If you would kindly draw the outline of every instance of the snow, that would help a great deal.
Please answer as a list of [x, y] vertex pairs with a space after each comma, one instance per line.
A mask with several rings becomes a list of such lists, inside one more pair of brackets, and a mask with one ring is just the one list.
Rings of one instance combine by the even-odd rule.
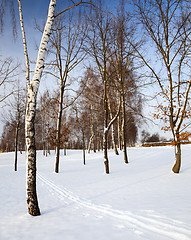
[[13, 172], [14, 162], [14, 153], [0, 153], [0, 219], [0, 240], [40, 239], [53, 240], [61, 239], [70, 240], [94, 239], [105, 240], [118, 240], [122, 239], [135, 240], [168, 240], [172, 239], [177, 240], [191, 240], [191, 217], [190, 213], [191, 205], [191, 191], [190, 187], [191, 179], [191, 163], [190, 159], [191, 145], [183, 146], [182, 157], [182, 169], [180, 174], [175, 174], [170, 171], [174, 162], [174, 148], [169, 146], [163, 147], [141, 148], [128, 148], [129, 164], [123, 164], [123, 152], [117, 157], [112, 150], [109, 151], [110, 169], [110, 175], [104, 174], [103, 152], [86, 154], [86, 160], [87, 164], [83, 166], [82, 151], [78, 150], [67, 150], [67, 156], [61, 155], [60, 166], [60, 173], [54, 173], [54, 151], [47, 157], [43, 156], [41, 150], [37, 154], [37, 186], [39, 203], [41, 211], [41, 216], [33, 217], [27, 214], [26, 195], [25, 189], [26, 187], [26, 158], [25, 153], [18, 155], [18, 172]]

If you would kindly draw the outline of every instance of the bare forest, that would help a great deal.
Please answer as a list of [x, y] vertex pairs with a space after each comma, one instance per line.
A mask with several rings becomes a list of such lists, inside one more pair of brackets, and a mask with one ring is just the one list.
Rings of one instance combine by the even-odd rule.
[[[11, 15], [12, 37], [19, 41], [17, 34], [21, 34], [23, 46], [21, 50], [23, 58], [21, 63], [11, 57], [0, 56], [0, 101], [3, 105], [1, 116], [1, 120], [4, 126], [0, 141], [0, 152], [15, 152], [14, 170], [19, 172], [18, 160], [18, 154], [27, 151], [27, 201], [29, 213], [34, 216], [40, 215], [36, 191], [36, 150], [42, 150], [44, 156], [48, 156], [54, 149], [55, 157], [54, 172], [59, 173], [60, 156], [63, 151], [65, 156], [68, 149], [83, 149], [82, 161], [86, 166], [86, 156], [91, 152], [103, 151], [103, 167], [106, 174], [111, 172], [109, 161], [108, 149], [113, 149], [117, 157], [121, 151], [126, 165], [130, 162], [127, 148], [146, 143], [169, 144], [174, 146], [175, 154], [172, 160], [172, 169], [174, 173], [179, 173], [181, 166], [181, 144], [189, 143], [191, 119], [190, 97], [191, 79], [191, 5], [189, 0], [135, 0], [131, 1], [121, 0], [115, 9], [106, 2], [100, 0], [90, 1], [68, 1], [68, 5], [63, 7], [61, 1], [51, 0], [46, 17], [43, 21], [34, 20], [34, 29], [41, 38], [41, 42], [37, 48], [35, 62], [30, 58], [25, 23], [27, 17], [20, 1], [16, 4], [11, 1], [0, 0], [0, 13], [1, 35], [6, 30], [6, 18]], [[149, 126], [153, 123], [160, 124], [157, 134]], [[169, 141], [161, 137], [164, 131], [171, 135]], [[145, 115], [145, 110], [151, 102], [151, 115]], [[43, 86], [45, 80], [49, 83], [48, 87]], [[39, 91], [40, 85], [43, 90]]]

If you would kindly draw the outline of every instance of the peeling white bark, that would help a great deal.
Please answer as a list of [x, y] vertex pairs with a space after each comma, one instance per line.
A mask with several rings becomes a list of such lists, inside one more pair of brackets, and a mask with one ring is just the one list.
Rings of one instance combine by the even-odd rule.
[[37, 94], [40, 81], [44, 67], [45, 54], [47, 49], [48, 41], [49, 43], [49, 38], [51, 33], [51, 29], [54, 19], [54, 14], [57, 0], [51, 0], [50, 2], [48, 14], [47, 20], [43, 33], [40, 45], [37, 59], [36, 64], [35, 70], [32, 82], [32, 88], [34, 93]]
[[54, 14], [56, 5], [56, 0], [50, 0], [50, 2], [47, 20], [43, 33], [40, 45], [34, 74], [32, 82], [30, 82], [29, 75], [29, 62], [25, 34], [23, 20], [21, 4], [20, 0], [18, 0], [20, 17], [21, 31], [22, 31], [23, 41], [24, 52], [26, 60], [27, 72], [27, 77], [26, 77], [28, 89], [27, 101], [26, 112], [26, 121], [25, 123], [26, 127], [25, 132], [26, 130], [26, 140], [27, 162], [27, 196], [28, 210], [29, 214], [35, 216], [40, 215], [40, 210], [38, 206], [38, 203], [36, 189], [36, 157], [35, 134], [35, 129], [34, 125], [36, 109], [36, 102], [38, 90], [44, 66], [45, 55], [49, 39], [54, 18]]

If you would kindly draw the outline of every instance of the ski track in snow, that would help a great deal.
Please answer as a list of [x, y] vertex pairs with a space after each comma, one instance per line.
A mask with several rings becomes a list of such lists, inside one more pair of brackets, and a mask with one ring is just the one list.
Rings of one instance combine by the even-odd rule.
[[165, 219], [165, 222], [160, 221], [152, 218], [136, 215], [133, 213], [126, 211], [118, 210], [114, 209], [110, 206], [106, 205], [97, 205], [88, 200], [80, 198], [79, 196], [76, 196], [71, 192], [65, 188], [61, 188], [56, 185], [41, 175], [41, 174], [37, 173], [37, 177], [52, 190], [56, 193], [58, 197], [62, 200], [65, 198], [80, 206], [87, 208], [118, 219], [123, 220], [123, 222], [130, 226], [132, 230], [134, 230], [140, 234], [145, 230], [151, 232], [157, 233], [164, 236], [174, 240], [191, 240], [191, 231], [190, 226], [185, 224], [181, 222], [175, 221], [171, 219]]

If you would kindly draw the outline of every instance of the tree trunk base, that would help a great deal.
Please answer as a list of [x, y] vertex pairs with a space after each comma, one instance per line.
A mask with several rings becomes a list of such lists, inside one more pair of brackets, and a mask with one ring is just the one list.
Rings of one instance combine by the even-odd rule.
[[31, 209], [28, 209], [28, 213], [33, 216], [40, 216], [41, 214], [40, 213], [40, 209], [38, 208], [39, 209], [34, 208], [36, 209], [29, 208]]
[[40, 214], [40, 208], [39, 210], [37, 199], [36, 202], [33, 202], [29, 200], [27, 200], [28, 206], [28, 213], [33, 216], [39, 216]]
[[179, 173], [180, 172], [181, 162], [181, 146], [179, 142], [175, 147], [175, 158], [176, 160], [174, 166], [173, 165], [172, 171], [175, 173]]
[[173, 172], [175, 173], [179, 173], [180, 171], [180, 164], [176, 161], [172, 169]]
[[60, 149], [57, 148], [56, 151], [56, 155], [55, 168], [55, 173], [59, 173], [59, 162], [60, 158], [59, 160], [60, 154]]
[[115, 154], [118, 155], [119, 155], [119, 153], [116, 147], [115, 150]]
[[105, 167], [105, 173], [108, 174], [109, 174], [109, 164], [108, 160], [106, 160], [104, 161]]
[[128, 160], [127, 153], [128, 152], [124, 151], [124, 163], [127, 164], [128, 164]]

